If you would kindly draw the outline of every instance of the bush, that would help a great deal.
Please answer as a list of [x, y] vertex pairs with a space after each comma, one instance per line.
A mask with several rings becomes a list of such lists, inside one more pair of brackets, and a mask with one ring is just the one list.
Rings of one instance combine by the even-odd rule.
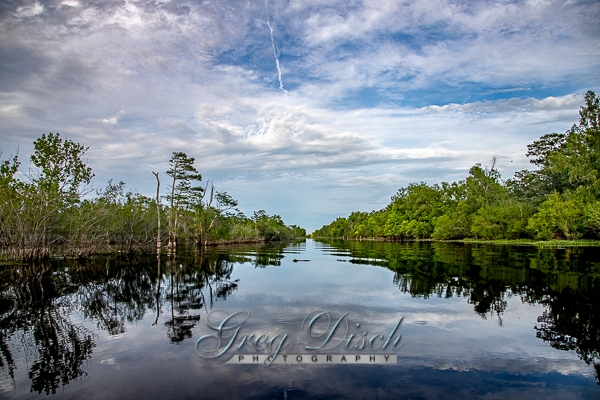
[[523, 203], [513, 203], [511, 204], [496, 204], [480, 208], [473, 219], [471, 230], [474, 236], [486, 239], [516, 239], [528, 235], [527, 225], [530, 214], [529, 210]]
[[432, 238], [437, 239], [451, 239], [462, 238], [471, 236], [470, 221], [468, 215], [461, 213], [448, 213], [450, 214], [445, 214], [439, 217], [434, 218], [434, 228]]
[[549, 196], [547, 200], [541, 205], [538, 212], [529, 219], [528, 228], [535, 232], [536, 238], [547, 240], [563, 238], [568, 239], [577, 239], [581, 237], [585, 229], [584, 208], [583, 201], [569, 191], [562, 194], [556, 193]]

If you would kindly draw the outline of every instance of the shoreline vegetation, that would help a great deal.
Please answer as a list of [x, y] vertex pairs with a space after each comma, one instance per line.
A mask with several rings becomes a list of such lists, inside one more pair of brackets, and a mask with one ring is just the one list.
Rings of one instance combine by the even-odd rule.
[[[181, 246], [192, 244], [198, 249], [210, 245], [278, 241], [307, 236], [305, 229], [295, 225], [286, 225], [279, 215], [269, 215], [263, 210], [255, 211], [252, 217], [247, 217], [237, 208], [238, 202], [225, 192], [218, 192], [210, 180], [202, 185], [202, 177], [194, 166], [195, 159], [182, 152], [173, 152], [165, 178], [152, 170], [157, 182], [156, 198], [151, 198], [125, 189], [125, 183], [109, 180], [106, 187], [94, 190], [92, 186], [93, 172], [83, 159], [88, 147], [60, 137], [57, 132], [43, 135], [34, 142], [34, 152], [27, 172], [21, 171], [18, 154], [3, 161], [0, 150], [0, 258], [11, 260], [34, 260], [58, 256], [81, 258], [97, 254], [145, 252], [150, 253], [165, 251], [173, 253]], [[168, 191], [166, 195], [161, 194], [161, 178], [166, 179]]]
[[429, 185], [423, 182], [410, 184], [391, 197], [391, 203], [381, 210], [369, 212], [352, 212], [348, 218], [341, 217], [313, 232], [311, 237], [350, 238], [378, 238], [382, 240], [456, 240], [470, 243], [529, 244], [547, 246], [578, 246], [599, 245], [600, 234], [600, 100], [592, 90], [585, 94], [585, 106], [580, 107], [579, 122], [563, 134], [546, 134], [528, 146], [527, 156], [536, 169], [517, 171], [513, 178], [503, 181], [494, 157], [490, 168], [475, 164], [470, 170], [467, 178], [458, 182]]
[[336, 237], [312, 236], [313, 239], [324, 239], [343, 240], [366, 241], [393, 242], [399, 243], [410, 242], [435, 242], [452, 243], [475, 244], [509, 245], [514, 246], [521, 246], [554, 247], [600, 247], [600, 240], [590, 239], [568, 240], [561, 240], [557, 239], [553, 240], [519, 239], [478, 239], [472, 238], [439, 240], [441, 239], [423, 238], [380, 237]]

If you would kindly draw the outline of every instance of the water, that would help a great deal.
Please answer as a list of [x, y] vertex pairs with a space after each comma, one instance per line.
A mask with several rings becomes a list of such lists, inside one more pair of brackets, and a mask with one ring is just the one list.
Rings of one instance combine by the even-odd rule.
[[[597, 374], [600, 369], [600, 248], [541, 249], [524, 246], [494, 246], [423, 242], [391, 243], [330, 240], [220, 247], [201, 254], [187, 253], [172, 257], [143, 257], [112, 259], [96, 258], [82, 262], [58, 260], [39, 265], [3, 266], [0, 277], [0, 348], [1, 358], [0, 398], [37, 398], [49, 396], [64, 398], [271, 398], [275, 399], [398, 398], [600, 398]], [[284, 355], [302, 355], [303, 364], [233, 364], [225, 362], [272, 354], [280, 344], [278, 363]], [[398, 357], [394, 364], [354, 363], [385, 354]], [[326, 355], [346, 359], [341, 365], [326, 361]], [[232, 313], [221, 335], [206, 322], [217, 328]]]

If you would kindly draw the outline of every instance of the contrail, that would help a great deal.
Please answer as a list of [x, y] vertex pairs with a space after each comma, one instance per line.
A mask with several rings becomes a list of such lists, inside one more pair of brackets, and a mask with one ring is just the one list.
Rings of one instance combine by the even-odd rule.
[[278, 89], [282, 90], [285, 94], [287, 100], [287, 95], [288, 91], [284, 89], [282, 79], [282, 75], [278, 58], [276, 53], [276, 49], [275, 47], [273, 34], [274, 30], [270, 23], [269, 19], [267, 19], [268, 26], [269, 26], [272, 44], [273, 51], [276, 64], [276, 67], [278, 71], [278, 76], [280, 85]]

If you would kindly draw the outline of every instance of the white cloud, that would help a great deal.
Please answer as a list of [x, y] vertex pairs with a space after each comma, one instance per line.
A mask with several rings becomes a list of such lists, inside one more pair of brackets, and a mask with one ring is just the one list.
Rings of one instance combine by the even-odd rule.
[[[65, 0], [58, 6], [30, 3], [2, 16], [0, 34], [5, 40], [0, 48], [0, 116], [0, 148], [9, 149], [20, 143], [24, 157], [36, 137], [47, 131], [58, 131], [91, 146], [89, 154], [100, 182], [112, 178], [135, 182], [139, 190], [151, 193], [154, 183], [150, 170], [164, 170], [171, 152], [182, 150], [197, 158], [202, 172], [230, 185], [227, 189], [247, 188], [236, 197], [252, 197], [254, 202], [281, 206], [269, 200], [277, 190], [271, 183], [285, 184], [297, 199], [318, 189], [328, 191], [328, 198], [343, 198], [349, 210], [383, 206], [398, 187], [417, 180], [432, 182], [464, 178], [470, 166], [497, 156], [504, 177], [527, 165], [525, 145], [545, 133], [565, 131], [576, 119], [585, 85], [597, 84], [600, 42], [587, 39], [594, 36], [593, 24], [585, 23], [598, 12], [597, 4], [527, 3], [466, 3], [420, 0], [404, 4], [393, 1], [294, 1], [274, 7], [252, 2], [134, 2], [112, 3]], [[264, 194], [251, 194], [252, 187], [262, 187]], [[323, 209], [336, 210], [341, 206], [320, 204]], [[273, 47], [282, 69], [277, 71]], [[278, 90], [284, 82], [288, 97]], [[272, 39], [266, 21], [275, 28]], [[357, 190], [370, 184], [368, 192]]]
[[125, 110], [122, 110], [120, 111], [111, 117], [107, 118], [103, 118], [102, 121], [104, 123], [114, 125], [118, 123], [118, 119], [124, 115], [126, 113]]
[[583, 102], [583, 95], [565, 95], [567, 96], [557, 97], [550, 96], [543, 99], [528, 98], [524, 99], [517, 98], [503, 99], [494, 101], [474, 102], [461, 105], [456, 103], [447, 104], [442, 106], [434, 105], [423, 107], [419, 110], [429, 113], [454, 112], [459, 110], [463, 112], [478, 113], [497, 113], [520, 112], [556, 111], [565, 110], [570, 112], [577, 109]]
[[75, 7], [76, 8], [81, 6], [78, 0], [65, 0], [60, 3], [61, 6]]
[[44, 11], [44, 6], [40, 4], [36, 1], [33, 5], [25, 6], [19, 6], [16, 10], [16, 16], [19, 18], [28, 18], [37, 16], [43, 13]]

